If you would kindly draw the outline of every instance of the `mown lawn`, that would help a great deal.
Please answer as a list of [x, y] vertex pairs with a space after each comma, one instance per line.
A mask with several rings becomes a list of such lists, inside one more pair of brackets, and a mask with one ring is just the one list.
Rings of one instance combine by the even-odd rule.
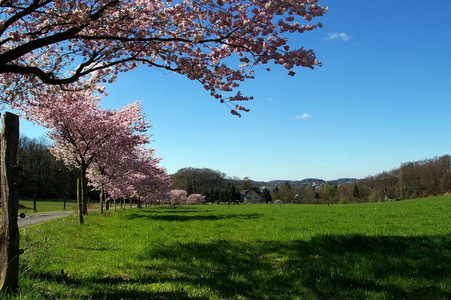
[[[46, 212], [63, 211], [64, 209], [64, 202], [61, 198], [61, 200], [36, 200], [36, 209], [38, 213]], [[30, 214], [35, 213], [33, 210], [33, 200], [26, 199], [22, 199], [18, 201], [22, 205], [26, 207], [26, 208], [19, 209], [19, 213], [23, 213]], [[66, 200], [66, 210], [76, 210], [77, 206], [76, 200]]]
[[119, 211], [110, 211], [104, 216], [93, 214], [87, 217], [84, 226], [78, 226], [76, 215], [21, 229], [21, 247], [27, 251], [21, 256], [20, 299], [332, 299], [451, 299], [451, 199], [438, 197], [434, 198], [399, 202], [328, 206], [310, 205], [245, 205], [230, 206], [214, 206], [157, 207]]

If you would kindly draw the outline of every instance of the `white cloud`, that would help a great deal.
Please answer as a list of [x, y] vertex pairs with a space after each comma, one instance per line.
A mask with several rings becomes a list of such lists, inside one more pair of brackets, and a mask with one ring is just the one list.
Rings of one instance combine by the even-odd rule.
[[336, 32], [332, 33], [328, 33], [328, 35], [326, 39], [328, 40], [341, 39], [346, 42], [350, 40], [349, 39], [353, 38], [347, 34], [343, 32], [341, 33]]
[[295, 119], [301, 119], [312, 118], [312, 115], [311, 115], [307, 113], [303, 113], [302, 115], [297, 115], [296, 114]]

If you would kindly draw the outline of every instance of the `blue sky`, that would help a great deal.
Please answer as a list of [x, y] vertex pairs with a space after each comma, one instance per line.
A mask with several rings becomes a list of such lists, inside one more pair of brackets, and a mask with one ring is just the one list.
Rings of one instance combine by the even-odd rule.
[[[151, 130], [158, 156], [163, 158], [161, 163], [171, 174], [184, 167], [209, 168], [222, 171], [229, 176], [249, 177], [253, 180], [270, 180], [274, 179], [295, 180], [312, 177], [329, 180], [344, 177], [362, 178], [399, 167], [400, 163], [420, 160], [451, 153], [450, 125], [451, 121], [451, 20], [449, 16], [451, 1], [444, 0], [427, 3], [417, 0], [402, 1], [324, 0], [321, 4], [329, 7], [327, 14], [318, 19], [325, 27], [300, 35], [292, 41], [292, 45], [314, 49], [323, 66], [314, 70], [298, 68], [296, 76], [288, 77], [284, 69], [273, 66], [271, 72], [257, 71], [257, 78], [242, 85], [243, 94], [255, 96], [255, 100], [242, 104], [252, 110], [240, 119], [231, 115], [227, 107], [217, 102], [197, 83], [180, 76], [154, 69], [142, 68], [120, 75], [118, 81], [107, 88], [110, 95], [103, 100], [104, 107], [118, 107], [135, 100], [141, 100], [148, 118], [153, 126]], [[31, 137], [43, 136], [44, 130], [22, 122], [22, 133]]]

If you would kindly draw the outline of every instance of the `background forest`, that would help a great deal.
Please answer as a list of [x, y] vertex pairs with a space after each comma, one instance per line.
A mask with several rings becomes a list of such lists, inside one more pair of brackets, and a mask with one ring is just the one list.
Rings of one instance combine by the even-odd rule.
[[[399, 168], [362, 179], [353, 179], [326, 181], [319, 179], [306, 179], [299, 181], [287, 181], [257, 182], [247, 178], [228, 177], [225, 173], [207, 168], [184, 168], [171, 175], [171, 188], [186, 190], [188, 195], [197, 193], [205, 196], [207, 202], [226, 201], [234, 201], [239, 199], [239, 193], [252, 187], [269, 190], [273, 201], [279, 199], [286, 203], [326, 204], [385, 201], [400, 199], [410, 199], [445, 194], [451, 191], [451, 158], [449, 154], [440, 157], [402, 164]], [[50, 143], [46, 138], [32, 139], [21, 135], [18, 159], [24, 170], [20, 175], [23, 185], [20, 190], [20, 196], [24, 198], [53, 199], [76, 198], [76, 182], [77, 172], [70, 170], [61, 162], [56, 160], [48, 150]], [[96, 199], [96, 193], [92, 193], [91, 197]]]
[[285, 181], [277, 180], [269, 182], [257, 182], [246, 178], [242, 179], [229, 177], [222, 172], [204, 168], [183, 168], [171, 176], [171, 188], [187, 190], [188, 194], [199, 193], [206, 197], [207, 202], [222, 201], [232, 201], [237, 200], [239, 196], [233, 196], [236, 191], [242, 192], [253, 187], [259, 188], [262, 192], [266, 189], [270, 191], [272, 200], [281, 200], [285, 203], [301, 203], [320, 204], [372, 202], [388, 201], [402, 199], [410, 199], [445, 194], [451, 191], [451, 162], [449, 154], [440, 157], [402, 164], [399, 168], [362, 179], [341, 179], [330, 181], [326, 181], [319, 179], [306, 179], [299, 181]]

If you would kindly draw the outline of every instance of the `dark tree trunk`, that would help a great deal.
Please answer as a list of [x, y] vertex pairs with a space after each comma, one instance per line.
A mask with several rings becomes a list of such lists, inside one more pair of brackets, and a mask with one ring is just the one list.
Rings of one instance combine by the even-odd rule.
[[0, 265], [1, 270], [0, 279], [0, 293], [16, 294], [18, 289], [19, 261], [19, 232], [17, 222], [19, 202], [16, 187], [17, 181], [17, 171], [20, 169], [16, 166], [17, 162], [17, 153], [19, 138], [19, 119], [17, 115], [6, 112], [2, 117], [1, 140], [1, 189], [2, 211], [2, 225], [1, 242]]
[[82, 198], [81, 196], [83, 207], [83, 215], [88, 215], [88, 206], [87, 187], [87, 180], [86, 176], [87, 166], [82, 164], [81, 169], [81, 177], [80, 175], [81, 181], [81, 192]]
[[104, 193], [104, 189], [103, 185], [102, 185], [100, 193], [100, 211], [102, 215], [104, 211], [103, 206], [105, 194]]
[[111, 201], [111, 200], [106, 193], [105, 198], [106, 198], [105, 201], [105, 209], [108, 210], [110, 209]]
[[81, 187], [81, 182], [80, 178], [77, 178], [77, 193], [78, 211], [79, 221], [80, 225], [83, 225], [84, 223], [83, 210], [83, 205]]

